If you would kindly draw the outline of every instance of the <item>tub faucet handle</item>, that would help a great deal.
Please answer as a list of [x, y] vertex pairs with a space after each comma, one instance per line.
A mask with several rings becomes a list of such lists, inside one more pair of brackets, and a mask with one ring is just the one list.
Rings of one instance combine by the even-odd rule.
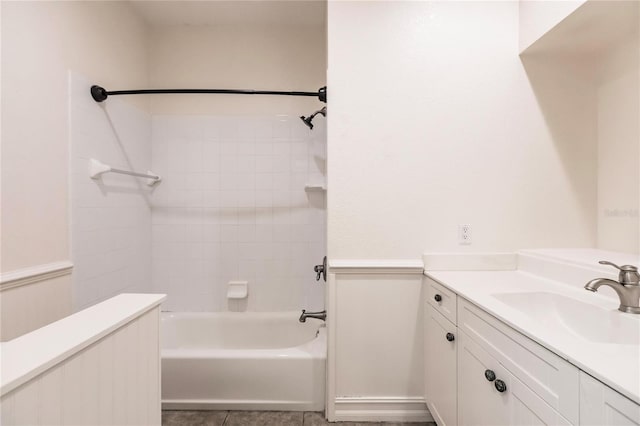
[[316, 281], [319, 281], [321, 276], [322, 276], [324, 281], [326, 282], [327, 262], [327, 258], [328, 257], [324, 256], [322, 264], [314, 266], [314, 272], [316, 272]]

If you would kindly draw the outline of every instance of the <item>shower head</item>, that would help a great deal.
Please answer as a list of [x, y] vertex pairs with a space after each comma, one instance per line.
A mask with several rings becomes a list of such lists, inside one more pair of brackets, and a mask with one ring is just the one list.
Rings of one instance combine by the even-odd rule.
[[302, 116], [300, 116], [301, 120], [311, 129], [313, 129], [312, 119], [315, 117], [313, 115], [308, 117]]
[[313, 113], [307, 117], [303, 116], [300, 117], [303, 122], [311, 129], [313, 129], [313, 126], [312, 121], [317, 114], [321, 114], [321, 115], [326, 117], [326, 107], [321, 108], [323, 109], [317, 111]]

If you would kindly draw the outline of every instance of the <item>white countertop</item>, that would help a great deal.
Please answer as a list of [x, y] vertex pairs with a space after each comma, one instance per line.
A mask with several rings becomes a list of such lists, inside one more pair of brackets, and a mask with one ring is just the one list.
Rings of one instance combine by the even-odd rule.
[[611, 310], [612, 315], [623, 315], [640, 323], [640, 315], [627, 314], [617, 311], [619, 301], [586, 290], [541, 277], [528, 272], [513, 271], [428, 271], [424, 274], [433, 279], [538, 343], [629, 398], [640, 405], [640, 344], [620, 344], [593, 342], [569, 332], [563, 327], [550, 327], [511, 307], [491, 295], [497, 293], [543, 292], [559, 294], [583, 302]]
[[137, 317], [161, 304], [167, 296], [162, 294], [121, 294], [17, 338], [0, 344], [0, 395], [4, 395], [67, 358], [78, 352]]

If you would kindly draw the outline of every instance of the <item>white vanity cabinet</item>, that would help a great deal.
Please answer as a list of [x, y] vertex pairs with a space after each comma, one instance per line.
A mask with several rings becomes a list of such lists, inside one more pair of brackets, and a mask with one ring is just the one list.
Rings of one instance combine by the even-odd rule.
[[580, 370], [575, 366], [430, 278], [425, 278], [424, 324], [425, 338], [425, 398], [428, 407], [438, 425], [604, 425], [611, 426], [633, 425], [640, 426], [640, 406]]

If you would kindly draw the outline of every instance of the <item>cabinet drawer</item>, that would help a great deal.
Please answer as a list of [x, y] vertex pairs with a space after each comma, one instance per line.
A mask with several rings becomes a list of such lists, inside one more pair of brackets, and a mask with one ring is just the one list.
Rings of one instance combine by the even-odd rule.
[[445, 317], [455, 325], [457, 322], [457, 296], [455, 293], [429, 278], [425, 278], [425, 283], [427, 287], [427, 299], [431, 306], [432, 306]]
[[495, 358], [514, 376], [552, 407], [573, 424], [578, 424], [579, 416], [579, 370], [574, 366], [525, 336], [521, 334], [464, 299], [460, 298], [458, 309], [459, 329], [465, 333]]

